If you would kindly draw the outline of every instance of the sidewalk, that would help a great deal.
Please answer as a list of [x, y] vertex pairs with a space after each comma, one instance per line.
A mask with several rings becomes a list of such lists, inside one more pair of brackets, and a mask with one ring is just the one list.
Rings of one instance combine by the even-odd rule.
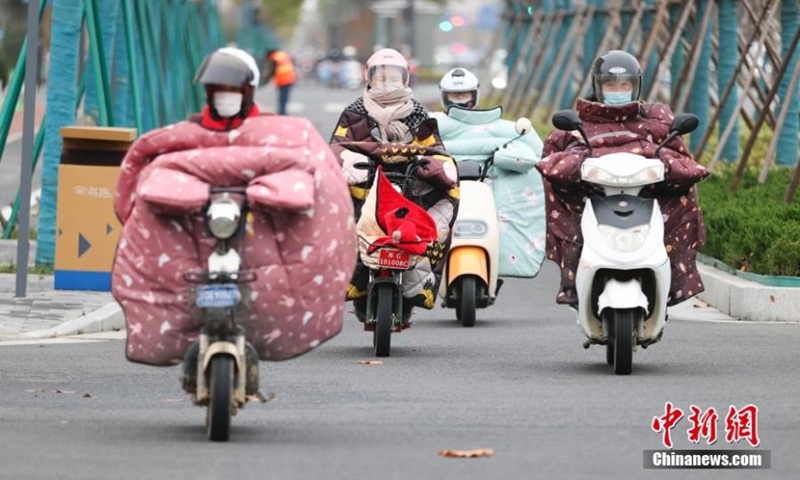
[[21, 298], [15, 297], [16, 274], [0, 274], [0, 341], [10, 340], [52, 338], [76, 334], [118, 330], [124, 327], [124, 319], [121, 310], [109, 292], [70, 291], [54, 290], [53, 275], [28, 275], [27, 297]]

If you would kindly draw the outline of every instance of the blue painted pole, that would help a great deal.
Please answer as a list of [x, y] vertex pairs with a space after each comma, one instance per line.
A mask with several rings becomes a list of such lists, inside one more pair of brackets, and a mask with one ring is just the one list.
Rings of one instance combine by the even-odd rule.
[[[560, 25], [556, 33], [556, 41], [551, 45], [543, 45], [541, 46], [547, 50], [542, 67], [543, 71], [548, 72], [552, 68], [558, 45], [561, 43], [565, 34], [564, 25]], [[559, 10], [561, 0], [543, 0], [542, 5], [546, 13]], [[533, 86], [537, 91], [543, 88], [543, 84], [546, 80], [547, 75], [540, 75], [537, 84]]]
[[[200, 36], [198, 32], [199, 28], [186, 28], [183, 33], [185, 54], [190, 70], [193, 74], [199, 66], [202, 61], [204, 52], [200, 45]], [[194, 85], [192, 91], [193, 111], [199, 111], [205, 103], [205, 94], [202, 85]], [[185, 11], [186, 18], [192, 18], [192, 4], [186, 4]]]
[[[649, 91], [649, 87], [656, 77], [658, 70], [658, 56], [654, 49], [651, 53], [647, 61], [647, 67], [643, 74], [643, 79], [641, 87], [641, 92]], [[641, 41], [643, 46], [654, 27], [655, 15], [650, 9], [655, 7], [655, 0], [645, 0], [646, 8], [643, 14], [642, 21], [642, 30]], [[644, 59], [639, 59], [641, 63]]]
[[515, 18], [523, 10], [519, 2], [510, 2], [510, 11], [512, 15], [514, 15], [513, 19], [509, 20], [504, 42], [506, 46], [507, 54], [505, 61], [507, 66], [510, 71], [517, 62], [518, 51], [517, 50], [519, 31], [515, 28], [515, 24], [519, 21]]
[[58, 172], [62, 147], [61, 127], [74, 124], [78, 51], [82, 21], [82, 0], [60, 0], [52, 4], [51, 49], [47, 96], [47, 113], [45, 121], [45, 152], [42, 176], [42, 189], [36, 258], [36, 264], [53, 266], [55, 257], [55, 237]]
[[[515, 63], [520, 60], [520, 55], [524, 46], [525, 39], [527, 38], [529, 31], [534, 26], [529, 15], [526, 20], [523, 20], [514, 43], [513, 52], [514, 50], [514, 59]], [[277, 44], [277, 40], [275, 38], [275, 34], [270, 30], [266, 29], [270, 39], [270, 43]], [[527, 6], [519, 4], [518, 14], [527, 14]]]
[[[681, 41], [678, 41], [671, 60], [670, 70], [671, 74], [671, 82], [670, 89], [673, 94], [677, 91], [676, 85], [683, 69], [685, 53]], [[672, 4], [669, 8], [671, 27], [676, 28], [682, 13], [683, 6], [679, 4]], [[674, 97], [669, 100], [674, 101]]]
[[[119, 12], [119, 2], [115, 0], [84, 0], [87, 8], [87, 23], [89, 31], [99, 36], [100, 41], [95, 44], [90, 37], [89, 61], [86, 63], [92, 67], [86, 69], [87, 81], [87, 87], [84, 112], [92, 117], [98, 125], [113, 125], [113, 112], [111, 108], [109, 77], [110, 67], [113, 63], [114, 41], [116, 34], [117, 17]], [[102, 59], [95, 58], [99, 52]]]
[[137, 9], [136, 13], [137, 25], [137, 43], [140, 47], [139, 64], [139, 70], [142, 75], [143, 94], [142, 103], [147, 120], [148, 130], [155, 128], [163, 124], [160, 109], [161, 105], [158, 99], [160, 91], [158, 84], [158, 63], [151, 33], [152, 28], [146, 11], [149, 4], [141, 1], [133, 1]]
[[[709, 125], [710, 103], [710, 87], [711, 41], [711, 28], [708, 28], [701, 41], [701, 49], [687, 105], [688, 111], [698, 116], [700, 124], [690, 137], [690, 147], [693, 151], [698, 147]], [[709, 0], [699, 0], [698, 2], [695, 26], [696, 30], [700, 29], [700, 20], [708, 9], [713, 7], [713, 3]]]
[[114, 118], [118, 126], [133, 127], [140, 128], [134, 117], [134, 105], [130, 98], [132, 93], [131, 84], [131, 78], [127, 53], [129, 47], [126, 36], [124, 15], [122, 11], [124, 7], [120, 5], [120, 14], [117, 15], [117, 20], [116, 31], [113, 46], [113, 72], [114, 114]]
[[[145, 27], [142, 33], [147, 49], [147, 55], [145, 59], [146, 64], [151, 67], [151, 92], [157, 105], [156, 111], [157, 126], [162, 126], [168, 124], [168, 106], [170, 102], [167, 96], [167, 90], [163, 84], [163, 70], [164, 72], [161, 38], [160, 10], [156, 2], [148, 2], [142, 4], [141, 12], [143, 16], [142, 20]], [[196, 19], [186, 19], [189, 24]]]
[[[789, 93], [789, 87], [791, 80], [791, 75], [784, 75], [779, 88], [779, 107], [789, 109], [784, 125], [779, 134], [779, 140], [776, 161], [777, 166], [792, 166], [797, 163], [799, 146], [798, 141], [798, 130], [800, 130], [800, 120], [797, 116], [800, 112], [800, 102], [797, 85], [793, 91]], [[800, 27], [800, 8], [797, 0], [782, 0], [780, 9], [782, 56], [789, 64], [786, 71], [793, 72], [800, 55], [796, 49], [791, 58], [787, 58], [789, 47], [794, 35]]]
[[599, 45], [604, 35], [607, 22], [607, 14], [603, 11], [606, 7], [606, 0], [589, 0], [587, 4], [596, 6], [598, 10], [591, 21], [589, 28], [583, 42], [583, 56], [582, 63], [584, 72], [589, 71], [593, 65]]
[[[561, 41], [569, 41], [567, 53], [561, 63], [555, 67], [560, 71], [564, 73], [564, 81], [570, 81], [570, 77], [567, 73], [567, 69], [577, 43], [576, 38], [566, 38], [572, 23], [582, 21], [576, 14], [576, 10], [575, 6], [571, 0], [562, 0], [562, 8], [571, 12], [571, 21], [564, 24], [562, 27], [564, 31], [564, 39]], [[573, 94], [570, 88], [565, 88], [559, 100], [559, 108], [564, 109], [571, 107], [571, 101]], [[559, 85], [555, 81], [551, 89], [551, 96], [558, 96]]]
[[210, 51], [223, 44], [224, 40], [221, 28], [218, 8], [214, 0], [206, 0], [205, 5], [205, 17], [208, 35], [207, 42], [207, 46], [206, 50]]
[[[739, 54], [737, 45], [738, 15], [735, 0], [719, 0], [718, 7], [719, 54], [717, 83], [719, 95], [723, 94], [727, 86], [736, 75], [736, 67], [739, 61]], [[722, 149], [720, 159], [726, 163], [731, 163], [739, 158], [740, 150], [739, 125], [737, 121], [734, 126], [731, 134]], [[718, 131], [721, 135], [734, 113], [738, 99], [738, 86], [735, 82], [725, 104], [718, 107], [721, 111], [718, 123]]]
[[[160, 50], [163, 55], [163, 65], [158, 66], [160, 88], [167, 93], [163, 96], [164, 106], [164, 124], [173, 124], [182, 116], [178, 113], [180, 99], [179, 80], [179, 70], [174, 60], [175, 48], [163, 48], [163, 44], [172, 46], [172, 35], [175, 29], [169, 28], [172, 19], [170, 14], [177, 1], [173, 0], [163, 0], [153, 9], [151, 17], [155, 27], [156, 37], [156, 48]], [[162, 22], [166, 28], [162, 30]]]
[[[192, 78], [189, 78], [185, 56], [184, 49], [178, 47], [182, 45], [181, 40], [181, 33], [175, 29], [167, 29], [166, 32], [169, 44], [175, 47], [169, 49], [167, 53], [167, 64], [173, 66], [166, 71], [170, 78], [170, 87], [172, 91], [171, 96], [175, 97], [175, 102], [172, 106], [173, 110], [172, 122], [182, 120], [187, 116], [188, 106], [188, 95], [190, 94]], [[170, 24], [176, 24], [182, 20], [181, 7], [174, 1], [170, 3], [169, 8], [164, 14]]]
[[[620, 26], [622, 27], [623, 35], [623, 40], [625, 35], [624, 32], [628, 27], [630, 25], [633, 18], [633, 14], [629, 10], [632, 6], [632, 0], [622, 0], [621, 5], [629, 11], [623, 11], [620, 16]], [[622, 50], [627, 50], [627, 45], [622, 45]]]
[[[507, 52], [511, 41], [511, 35], [513, 31], [513, 27], [514, 19], [505, 19], [503, 26], [503, 33], [502, 44], [505, 48]], [[504, 13], [511, 15], [515, 12], [514, 2], [506, 2], [506, 8], [504, 9]], [[510, 60], [510, 56], [507, 54], [504, 60], [507, 69], [510, 71], [514, 68], [514, 64]]]

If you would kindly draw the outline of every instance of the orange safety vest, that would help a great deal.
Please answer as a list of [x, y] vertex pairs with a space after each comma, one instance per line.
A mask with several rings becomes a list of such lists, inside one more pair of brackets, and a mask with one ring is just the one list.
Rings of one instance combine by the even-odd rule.
[[296, 80], [296, 76], [293, 64], [289, 55], [282, 51], [275, 51], [268, 57], [276, 63], [274, 78], [276, 86], [281, 87], [293, 84]]

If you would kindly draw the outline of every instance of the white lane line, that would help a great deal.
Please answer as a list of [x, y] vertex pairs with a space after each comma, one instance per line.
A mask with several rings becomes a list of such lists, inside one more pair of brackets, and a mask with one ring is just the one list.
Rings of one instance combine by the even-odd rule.
[[305, 111], [305, 104], [300, 102], [289, 102], [287, 105], [287, 109], [288, 113], [300, 113]]
[[59, 338], [51, 338], [53, 339], [26, 340], [0, 341], [0, 347], [15, 346], [38, 345], [69, 344], [98, 343], [104, 342], [108, 340], [92, 339]]
[[327, 113], [340, 113], [350, 104], [346, 103], [334, 103], [330, 102], [324, 104], [323, 110]]
[[42, 345], [57, 345], [72, 344], [95, 343], [99, 343], [116, 340], [124, 340], [126, 337], [126, 332], [122, 330], [118, 331], [102, 332], [45, 339], [0, 341], [0, 347], [9, 346]]

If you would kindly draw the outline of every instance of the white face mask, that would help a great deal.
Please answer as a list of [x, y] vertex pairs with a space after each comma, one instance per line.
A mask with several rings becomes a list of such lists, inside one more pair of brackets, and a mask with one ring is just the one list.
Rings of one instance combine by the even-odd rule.
[[214, 108], [221, 117], [226, 118], [232, 117], [240, 112], [242, 107], [243, 95], [242, 93], [234, 92], [218, 92], [214, 94], [213, 101]]

